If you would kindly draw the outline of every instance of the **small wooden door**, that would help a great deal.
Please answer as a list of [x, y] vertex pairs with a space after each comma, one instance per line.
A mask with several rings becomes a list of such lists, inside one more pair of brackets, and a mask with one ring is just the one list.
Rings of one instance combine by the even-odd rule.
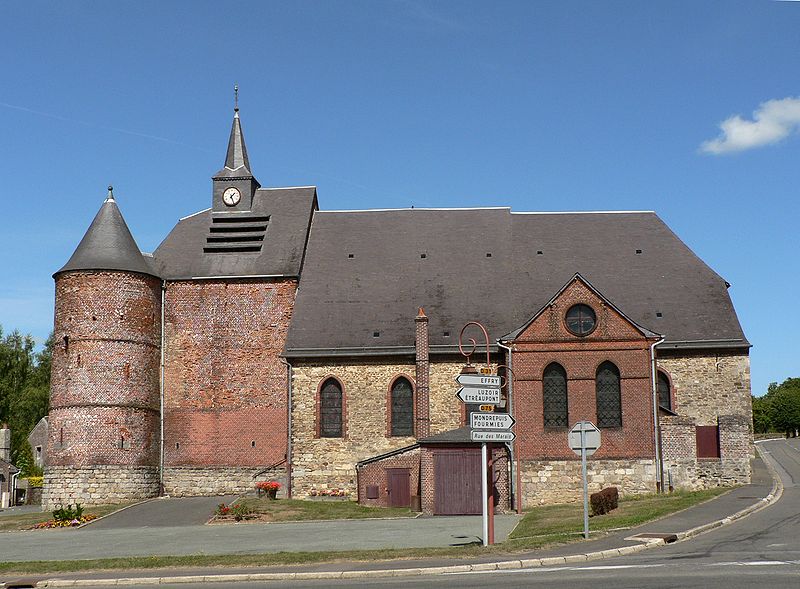
[[393, 468], [387, 469], [389, 504], [390, 507], [410, 507], [410, 469], [406, 468]]
[[469, 448], [438, 449], [434, 454], [435, 485], [434, 514], [441, 515], [482, 514], [481, 495], [481, 459], [480, 450]]

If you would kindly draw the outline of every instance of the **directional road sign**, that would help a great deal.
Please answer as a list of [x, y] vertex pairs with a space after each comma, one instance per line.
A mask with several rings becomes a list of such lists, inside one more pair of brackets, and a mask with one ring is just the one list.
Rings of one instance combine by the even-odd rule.
[[496, 388], [501, 388], [501, 377], [497, 376], [474, 374], [460, 374], [456, 377], [456, 381], [461, 385], [467, 387]]
[[508, 430], [514, 425], [515, 421], [511, 415], [504, 413], [481, 413], [473, 412], [470, 416], [470, 425], [472, 429], [487, 430]]
[[601, 432], [591, 421], [580, 421], [573, 426], [568, 435], [568, 442], [571, 449], [580, 457], [581, 451], [585, 446], [586, 452], [586, 456], [590, 456], [600, 447], [601, 439]]
[[500, 390], [492, 388], [483, 388], [461, 387], [456, 394], [456, 395], [462, 402], [472, 404], [489, 404], [496, 405], [500, 403]]
[[515, 434], [510, 431], [496, 431], [472, 430], [470, 433], [471, 441], [478, 442], [512, 442], [515, 438]]

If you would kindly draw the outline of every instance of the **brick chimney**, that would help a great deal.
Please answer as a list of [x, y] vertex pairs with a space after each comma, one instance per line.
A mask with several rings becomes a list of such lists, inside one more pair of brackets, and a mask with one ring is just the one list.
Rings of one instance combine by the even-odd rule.
[[11, 451], [11, 432], [7, 424], [3, 423], [0, 427], [0, 458], [10, 463]]
[[421, 306], [415, 319], [416, 328], [415, 333], [416, 367], [415, 375], [416, 383], [416, 438], [421, 439], [430, 436], [429, 376], [430, 369], [429, 358], [429, 338], [428, 319]]

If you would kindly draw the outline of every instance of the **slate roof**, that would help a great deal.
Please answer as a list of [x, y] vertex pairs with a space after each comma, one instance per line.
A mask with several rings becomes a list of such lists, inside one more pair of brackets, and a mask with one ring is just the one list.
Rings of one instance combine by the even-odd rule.
[[[258, 189], [255, 194], [251, 211], [244, 213], [227, 212], [215, 213], [208, 209], [182, 219], [153, 253], [152, 263], [161, 277], [168, 280], [197, 278], [254, 276], [297, 277], [300, 273], [313, 212], [317, 208], [316, 187]], [[261, 248], [259, 252], [204, 252], [213, 219], [255, 218], [268, 218]]]
[[153, 274], [153, 270], [145, 260], [124, 220], [113, 196], [111, 187], [109, 187], [109, 193], [71, 258], [56, 274], [69, 271], [82, 270], [118, 270], [136, 272], [146, 274]]
[[471, 439], [471, 428], [468, 426], [462, 426], [462, 427], [447, 431], [419, 440], [419, 444], [424, 445], [447, 444], [453, 444], [474, 443]]
[[253, 177], [251, 171], [242, 128], [239, 115], [238, 108], [236, 108], [232, 125], [224, 167], [213, 178], [249, 178]]
[[1, 462], [5, 465], [4, 469], [8, 470], [9, 473], [12, 474], [20, 472], [20, 470], [14, 465], [11, 462], [4, 459], [0, 458], [0, 462]]
[[470, 320], [479, 320], [487, 327], [492, 342], [524, 325], [577, 272], [638, 325], [667, 337], [662, 347], [749, 347], [732, 306], [725, 281], [704, 263], [652, 212], [586, 213], [513, 213], [507, 208], [486, 209], [422, 209], [316, 212], [285, 350], [288, 357], [414, 353], [414, 318], [419, 306], [428, 314], [431, 353], [456, 351], [459, 330]]

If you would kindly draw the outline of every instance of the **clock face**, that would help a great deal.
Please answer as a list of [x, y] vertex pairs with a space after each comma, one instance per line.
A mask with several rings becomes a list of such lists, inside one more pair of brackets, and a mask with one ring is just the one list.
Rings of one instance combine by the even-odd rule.
[[240, 202], [241, 195], [238, 189], [234, 187], [228, 187], [224, 192], [222, 196], [223, 202], [228, 206], [234, 206]]

